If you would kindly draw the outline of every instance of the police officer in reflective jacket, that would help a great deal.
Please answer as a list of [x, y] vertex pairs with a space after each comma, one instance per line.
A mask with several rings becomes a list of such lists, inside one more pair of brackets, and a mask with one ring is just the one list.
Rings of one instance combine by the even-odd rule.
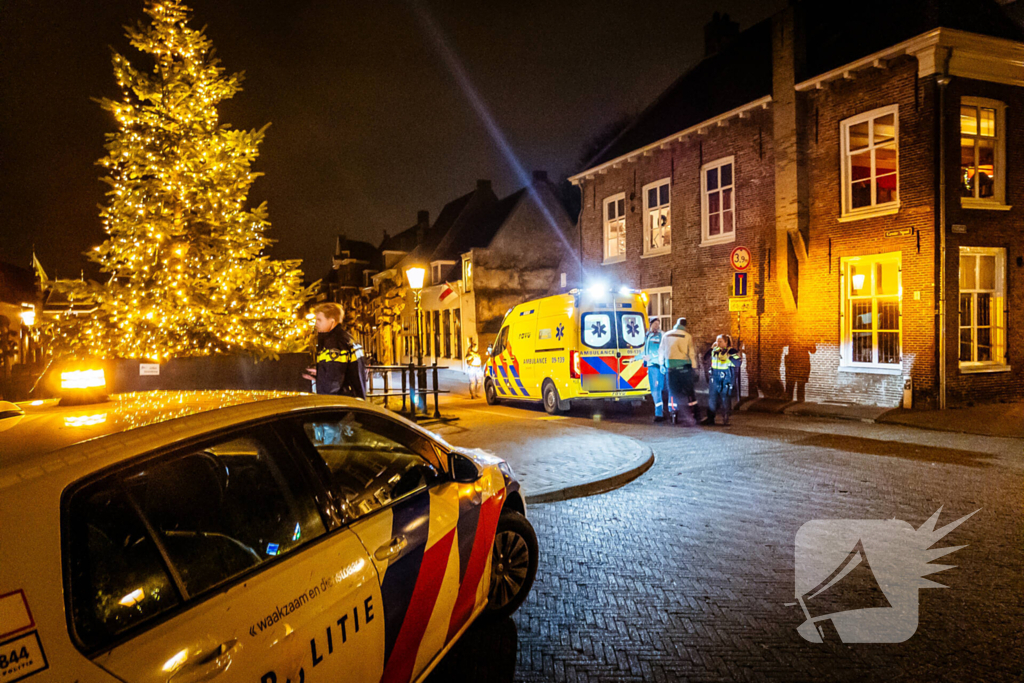
[[729, 420], [733, 391], [738, 382], [741, 359], [737, 350], [733, 348], [731, 338], [727, 335], [718, 335], [715, 344], [711, 350], [711, 374], [709, 382], [709, 394], [707, 416], [700, 424], [705, 425], [714, 425], [716, 414], [721, 413], [723, 425], [729, 425]]
[[345, 310], [337, 303], [323, 303], [314, 307], [315, 325], [317, 333], [316, 368], [307, 368], [304, 377], [315, 381], [315, 390], [317, 394], [333, 394], [365, 399], [366, 394], [364, 362], [364, 354], [361, 345], [355, 343], [341, 326]]

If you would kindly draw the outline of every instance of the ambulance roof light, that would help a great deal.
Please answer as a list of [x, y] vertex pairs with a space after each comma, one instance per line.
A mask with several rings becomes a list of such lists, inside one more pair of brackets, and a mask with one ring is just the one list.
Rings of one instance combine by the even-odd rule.
[[619, 294], [623, 296], [627, 296], [633, 293], [633, 290], [627, 286], [623, 285], [625, 286], [620, 287]]
[[596, 298], [605, 296], [610, 290], [608, 283], [603, 281], [599, 281], [592, 284], [588, 289], [588, 294]]

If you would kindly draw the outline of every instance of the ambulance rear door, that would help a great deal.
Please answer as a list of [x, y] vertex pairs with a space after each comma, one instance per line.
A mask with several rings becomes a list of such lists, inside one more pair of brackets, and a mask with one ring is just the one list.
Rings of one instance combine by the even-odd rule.
[[582, 391], [590, 394], [597, 393], [610, 393], [616, 391], [617, 383], [618, 349], [616, 315], [613, 301], [609, 296], [605, 301], [589, 301], [581, 308], [579, 328], [580, 336], [580, 378]]
[[642, 356], [646, 332], [646, 318], [643, 304], [638, 295], [620, 296], [615, 297], [615, 303], [618, 373], [617, 390], [622, 391], [648, 390], [647, 375]]

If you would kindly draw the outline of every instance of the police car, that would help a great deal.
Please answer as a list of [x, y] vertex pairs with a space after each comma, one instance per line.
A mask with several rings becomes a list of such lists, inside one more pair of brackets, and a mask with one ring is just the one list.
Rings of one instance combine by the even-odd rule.
[[0, 683], [19, 681], [244, 681], [254, 683], [333, 681], [406, 681], [423, 679], [480, 614], [509, 615], [524, 601], [537, 567], [537, 544], [516, 479], [505, 461], [481, 452], [462, 452], [417, 426], [369, 404], [346, 398], [265, 392], [148, 392], [102, 397], [102, 371], [81, 370], [64, 373], [64, 398], [0, 405]]

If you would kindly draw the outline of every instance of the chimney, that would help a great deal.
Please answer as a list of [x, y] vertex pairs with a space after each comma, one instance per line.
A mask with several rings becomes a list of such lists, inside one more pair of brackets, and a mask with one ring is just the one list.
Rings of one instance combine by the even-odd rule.
[[547, 171], [543, 170], [534, 170], [532, 174], [534, 184], [542, 183], [548, 181], [548, 176]]
[[479, 179], [477, 181], [477, 191], [490, 192], [492, 188], [491, 187], [491, 180]]
[[739, 26], [738, 22], [731, 21], [728, 14], [722, 14], [715, 12], [710, 22], [705, 25], [705, 57], [721, 52], [739, 36]]
[[416, 237], [416, 245], [419, 246], [425, 241], [426, 234], [429, 229], [429, 212], [425, 210], [421, 210], [417, 212]]
[[338, 234], [336, 241], [336, 247], [334, 256], [337, 258], [341, 257], [347, 245], [347, 236], [344, 234]]

